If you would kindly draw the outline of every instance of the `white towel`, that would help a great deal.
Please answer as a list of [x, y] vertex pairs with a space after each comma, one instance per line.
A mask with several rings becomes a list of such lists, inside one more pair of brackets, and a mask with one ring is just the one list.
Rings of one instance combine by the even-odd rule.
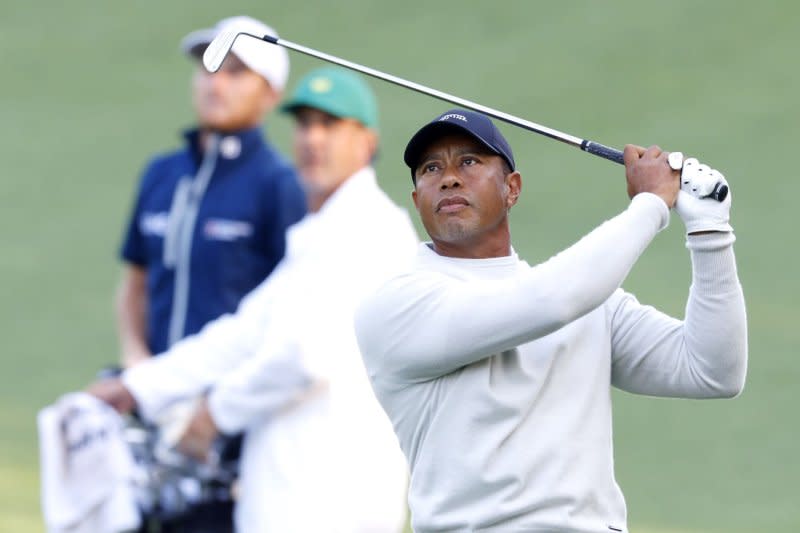
[[56, 403], [41, 410], [37, 416], [40, 447], [43, 516], [48, 533], [115, 533], [135, 529], [139, 526], [141, 518], [137, 508], [131, 482], [134, 464], [130, 449], [123, 438], [123, 421], [114, 409], [87, 393], [71, 393], [61, 397]]

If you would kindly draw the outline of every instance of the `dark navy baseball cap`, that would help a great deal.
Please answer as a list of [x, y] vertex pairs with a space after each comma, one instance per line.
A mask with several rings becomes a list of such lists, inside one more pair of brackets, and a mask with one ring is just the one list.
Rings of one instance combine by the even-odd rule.
[[504, 159], [513, 171], [515, 170], [515, 163], [511, 147], [493, 122], [486, 115], [461, 109], [452, 109], [440, 115], [416, 132], [408, 143], [404, 153], [404, 161], [411, 170], [412, 180], [415, 180], [415, 170], [424, 151], [428, 146], [446, 134], [465, 133], [475, 139], [492, 153], [496, 154]]

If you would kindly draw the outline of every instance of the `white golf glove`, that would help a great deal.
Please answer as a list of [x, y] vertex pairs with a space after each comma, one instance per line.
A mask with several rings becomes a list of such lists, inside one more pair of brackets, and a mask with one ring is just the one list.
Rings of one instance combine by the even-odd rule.
[[730, 190], [722, 202], [707, 196], [712, 193], [718, 184], [728, 186], [727, 182], [721, 173], [700, 162], [694, 158], [690, 158], [683, 161], [681, 176], [681, 186], [675, 206], [676, 211], [683, 221], [688, 234], [708, 231], [731, 232], [732, 228], [729, 223], [729, 214], [731, 203], [731, 195]]

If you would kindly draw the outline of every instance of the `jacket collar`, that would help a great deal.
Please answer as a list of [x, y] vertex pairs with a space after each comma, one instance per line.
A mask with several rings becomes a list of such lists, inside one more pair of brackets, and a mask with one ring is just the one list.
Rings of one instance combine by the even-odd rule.
[[[220, 133], [214, 133], [220, 136], [219, 145], [220, 156], [222, 160], [235, 160], [248, 155], [262, 148], [265, 144], [265, 136], [260, 125], [252, 128], [232, 132]], [[197, 161], [201, 161], [203, 155], [200, 145], [200, 128], [193, 128], [184, 131], [183, 136], [191, 153]]]

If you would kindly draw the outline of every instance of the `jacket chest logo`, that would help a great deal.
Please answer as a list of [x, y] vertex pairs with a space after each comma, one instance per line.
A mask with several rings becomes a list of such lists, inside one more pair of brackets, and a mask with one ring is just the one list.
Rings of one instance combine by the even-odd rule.
[[252, 237], [254, 230], [253, 226], [250, 222], [236, 220], [213, 218], [207, 220], [203, 226], [203, 233], [206, 238], [210, 240], [223, 241], [227, 242]]

